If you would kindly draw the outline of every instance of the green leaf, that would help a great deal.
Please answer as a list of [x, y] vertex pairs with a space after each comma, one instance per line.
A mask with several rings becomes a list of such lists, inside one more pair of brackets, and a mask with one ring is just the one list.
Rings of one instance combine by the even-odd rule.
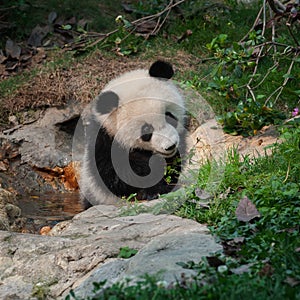
[[282, 76], [284, 77], [283, 78], [287, 79], [291, 79], [296, 78], [291, 74], [286, 74]]
[[65, 30], [71, 30], [72, 28], [73, 27], [69, 24], [65, 25], [62, 25], [62, 28]]
[[118, 257], [121, 258], [129, 258], [135, 255], [138, 251], [139, 250], [129, 248], [127, 245], [126, 247], [124, 247], [120, 248], [120, 251]]

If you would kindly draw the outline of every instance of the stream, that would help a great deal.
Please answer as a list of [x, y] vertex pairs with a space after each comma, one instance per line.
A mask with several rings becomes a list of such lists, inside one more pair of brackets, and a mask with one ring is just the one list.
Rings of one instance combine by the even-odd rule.
[[20, 230], [25, 233], [34, 233], [39, 234], [42, 228], [46, 227], [51, 228], [58, 223], [72, 218], [75, 215], [79, 213], [84, 210], [84, 209], [80, 201], [80, 197], [78, 192], [66, 193], [50, 192], [52, 193], [35, 194], [25, 195], [18, 198], [18, 205], [22, 212], [22, 216], [25, 220], [24, 227]]

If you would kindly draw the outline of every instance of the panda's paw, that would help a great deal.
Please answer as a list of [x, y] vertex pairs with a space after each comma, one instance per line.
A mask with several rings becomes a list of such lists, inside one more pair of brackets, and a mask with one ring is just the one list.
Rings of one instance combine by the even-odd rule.
[[144, 190], [142, 190], [138, 192], [136, 196], [136, 199], [141, 200], [145, 200], [149, 201], [151, 200], [158, 199], [159, 195], [159, 193], [154, 193], [148, 194], [150, 193]]

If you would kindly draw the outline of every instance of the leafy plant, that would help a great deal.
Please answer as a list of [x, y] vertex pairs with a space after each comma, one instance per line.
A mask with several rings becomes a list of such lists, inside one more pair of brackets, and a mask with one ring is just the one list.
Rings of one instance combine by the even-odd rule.
[[264, 126], [272, 124], [279, 124], [286, 118], [285, 114], [277, 110], [248, 98], [245, 102], [240, 101], [236, 108], [235, 112], [228, 112], [218, 117], [218, 120], [223, 126], [224, 131], [233, 135], [254, 135]]
[[131, 257], [135, 255], [138, 251], [139, 250], [129, 248], [127, 245], [126, 247], [124, 247], [120, 248], [120, 251], [118, 255], [119, 258], [126, 258], [126, 259]]

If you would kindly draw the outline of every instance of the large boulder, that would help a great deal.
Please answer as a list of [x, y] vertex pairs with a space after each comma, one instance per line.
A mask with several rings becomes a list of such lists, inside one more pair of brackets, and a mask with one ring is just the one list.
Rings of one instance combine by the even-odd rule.
[[[45, 299], [57, 299], [66, 295], [72, 289], [76, 289], [81, 296], [90, 295], [92, 282], [108, 279], [110, 284], [127, 276], [138, 276], [144, 273], [154, 274], [162, 270], [163, 280], [174, 281], [179, 278], [181, 273], [191, 274], [191, 270], [185, 270], [175, 262], [199, 261], [202, 256], [207, 256], [221, 248], [208, 233], [207, 227], [196, 222], [171, 215], [165, 215], [142, 214], [134, 216], [120, 216], [120, 209], [115, 206], [94, 206], [88, 210], [77, 215], [71, 220], [62, 222], [55, 226], [48, 236], [22, 234], [4, 231], [0, 231], [0, 296], [4, 299], [11, 297], [15, 299], [37, 299], [41, 293]], [[128, 247], [139, 251], [137, 255], [127, 260], [117, 258], [119, 252], [122, 247]]]

